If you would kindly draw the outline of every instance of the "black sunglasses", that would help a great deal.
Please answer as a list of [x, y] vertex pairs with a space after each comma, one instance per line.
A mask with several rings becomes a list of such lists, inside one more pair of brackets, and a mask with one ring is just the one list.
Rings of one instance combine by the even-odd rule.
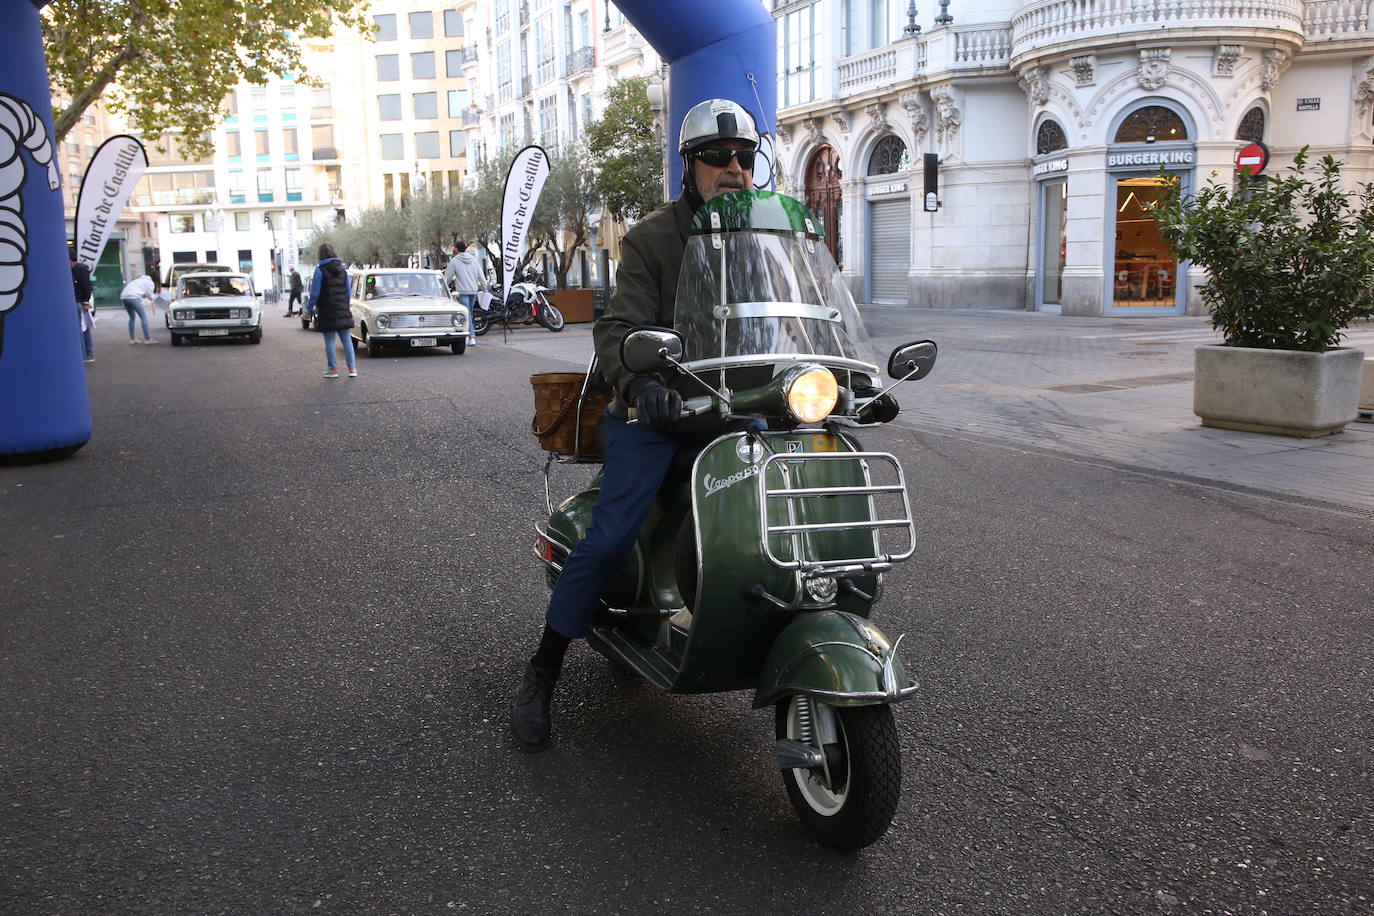
[[709, 147], [693, 151], [692, 156], [696, 159], [714, 168], [723, 168], [729, 165], [732, 158], [737, 159], [742, 170], [753, 170], [757, 150], [738, 150], [713, 148]]

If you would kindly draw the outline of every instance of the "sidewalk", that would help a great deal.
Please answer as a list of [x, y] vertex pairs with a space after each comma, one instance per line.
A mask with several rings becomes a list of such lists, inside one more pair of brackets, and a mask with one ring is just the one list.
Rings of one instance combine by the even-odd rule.
[[[1078, 318], [1011, 310], [927, 310], [865, 305], [862, 312], [880, 355], [906, 340], [928, 337], [940, 344], [939, 360], [931, 377], [900, 389], [901, 425], [966, 437], [986, 438], [1015, 446], [1059, 452], [1181, 478], [1374, 514], [1374, 423], [1352, 423], [1341, 434], [1310, 440], [1205, 428], [1192, 412], [1193, 351], [1197, 345], [1221, 341], [1204, 317]], [[1362, 324], [1345, 341], [1374, 357], [1374, 325]], [[1027, 461], [1027, 474], [1034, 474], [1034, 461]]]

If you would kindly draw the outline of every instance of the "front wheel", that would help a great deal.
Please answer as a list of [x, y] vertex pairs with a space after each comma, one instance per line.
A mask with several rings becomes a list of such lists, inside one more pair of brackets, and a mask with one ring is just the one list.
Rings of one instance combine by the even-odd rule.
[[560, 310], [550, 303], [542, 302], [538, 317], [539, 322], [547, 329], [554, 332], [561, 331], [565, 325], [565, 320]]
[[379, 358], [383, 356], [383, 348], [382, 344], [370, 335], [366, 335], [366, 347], [369, 358]]
[[260, 327], [251, 332], [248, 336], [249, 343], [255, 345], [261, 343], [263, 335], [261, 327]]
[[824, 765], [813, 768], [783, 769], [782, 776], [790, 801], [808, 831], [820, 844], [846, 852], [869, 846], [883, 835], [894, 817], [900, 796], [901, 778], [900, 745], [890, 706], [833, 707], [806, 696], [791, 696], [776, 706], [776, 737], [823, 749]]
[[472, 329], [474, 336], [482, 336], [486, 334], [490, 326], [490, 322], [485, 310], [475, 309], [471, 316]]
[[456, 341], [454, 341], [450, 344], [451, 350], [454, 355], [462, 355], [465, 351], [467, 344], [466, 338]]

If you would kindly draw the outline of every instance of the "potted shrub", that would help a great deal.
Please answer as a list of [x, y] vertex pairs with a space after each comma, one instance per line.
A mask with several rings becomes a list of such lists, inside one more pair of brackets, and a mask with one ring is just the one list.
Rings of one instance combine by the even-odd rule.
[[1209, 277], [1198, 291], [1211, 309], [1211, 324], [1224, 335], [1224, 344], [1199, 347], [1195, 356], [1194, 409], [1204, 425], [1305, 437], [1335, 434], [1356, 417], [1364, 353], [1339, 346], [1342, 334], [1352, 320], [1374, 315], [1374, 186], [1366, 183], [1351, 191], [1341, 184], [1341, 164], [1328, 154], [1310, 171], [1307, 147], [1302, 148], [1285, 174], [1266, 179], [1240, 175], [1236, 188], [1210, 183], [1195, 195], [1184, 195], [1174, 180], [1155, 211], [1160, 230], [1179, 258], [1207, 268]]

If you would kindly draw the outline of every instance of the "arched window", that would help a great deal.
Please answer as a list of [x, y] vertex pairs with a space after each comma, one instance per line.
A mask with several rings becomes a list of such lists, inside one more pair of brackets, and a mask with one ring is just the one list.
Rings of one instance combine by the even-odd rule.
[[1254, 106], [1246, 113], [1239, 124], [1236, 135], [1236, 139], [1254, 142], [1262, 142], [1265, 129], [1265, 115], [1262, 107]]
[[1044, 154], [1067, 148], [1068, 144], [1066, 136], [1060, 124], [1052, 119], [1046, 119], [1041, 124], [1037, 132], [1036, 147], [1037, 155]]
[[910, 167], [906, 144], [895, 135], [890, 134], [881, 138], [875, 146], [868, 163], [867, 175], [872, 176], [890, 174], [906, 171]]
[[1131, 113], [1122, 123], [1117, 131], [1114, 142], [1147, 142], [1188, 140], [1187, 128], [1181, 117], [1169, 108], [1155, 105], [1142, 107]]

